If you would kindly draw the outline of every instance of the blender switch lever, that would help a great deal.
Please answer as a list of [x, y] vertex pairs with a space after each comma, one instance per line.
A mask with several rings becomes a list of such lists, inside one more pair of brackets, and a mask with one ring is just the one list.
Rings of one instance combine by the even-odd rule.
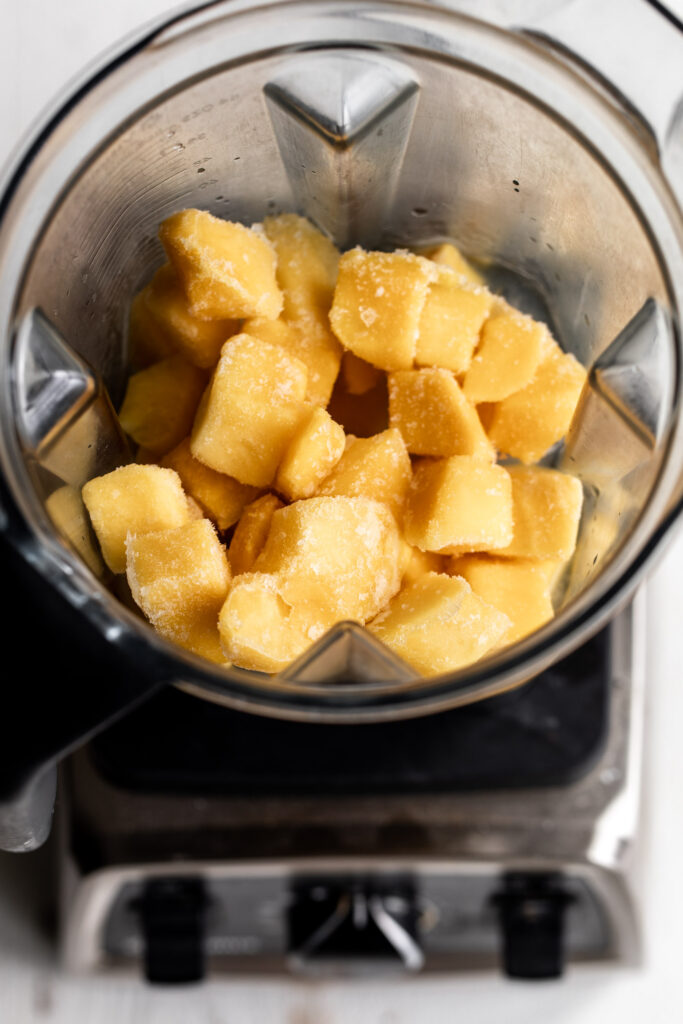
[[565, 913], [574, 898], [564, 889], [560, 877], [553, 873], [509, 873], [505, 878], [503, 891], [493, 896], [493, 902], [498, 910], [503, 940], [503, 967], [506, 975], [511, 978], [535, 980], [560, 978], [564, 969], [564, 947]]
[[358, 973], [377, 968], [416, 971], [423, 967], [424, 957], [417, 934], [417, 917], [415, 895], [411, 886], [376, 887], [371, 883], [351, 881], [347, 883], [314, 880], [295, 886], [289, 911], [289, 936], [290, 962], [294, 968], [313, 972], [327, 970]]
[[190, 877], [164, 877], [148, 880], [141, 895], [133, 904], [141, 920], [145, 949], [145, 977], [151, 983], [171, 984], [186, 983], [202, 980], [205, 972], [204, 957], [204, 917], [208, 900], [201, 879]]

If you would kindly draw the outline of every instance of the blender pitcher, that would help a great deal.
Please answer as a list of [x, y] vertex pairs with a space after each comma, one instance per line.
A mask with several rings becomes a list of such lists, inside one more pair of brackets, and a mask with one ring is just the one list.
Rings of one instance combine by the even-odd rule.
[[[0, 848], [30, 849], [49, 832], [57, 759], [160, 686], [172, 684], [235, 708], [281, 717], [354, 723], [427, 714], [490, 696], [527, 680], [583, 642], [627, 599], [680, 511], [683, 494], [683, 444], [680, 313], [683, 302], [683, 31], [645, 0], [593, 5], [586, 0], [415, 3], [387, 0], [270, 3], [225, 0], [188, 9], [117, 47], [50, 110], [5, 174], [0, 205], [0, 548], [11, 595], [7, 641], [21, 647], [23, 678], [7, 680], [0, 761]], [[114, 594], [93, 547], [72, 546], [83, 513], [79, 490], [86, 481], [131, 459], [114, 411], [125, 388], [128, 363], [126, 325], [129, 300], [164, 260], [156, 226], [176, 209], [195, 206], [248, 224], [281, 210], [304, 213], [342, 247], [417, 247], [452, 239], [483, 266], [490, 286], [525, 311], [548, 322], [557, 340], [590, 370], [568, 439], [552, 451], [550, 463], [578, 475], [586, 492], [578, 546], [555, 619], [522, 641], [460, 672], [423, 679], [357, 624], [338, 624], [279, 677], [212, 665], [168, 643]]]

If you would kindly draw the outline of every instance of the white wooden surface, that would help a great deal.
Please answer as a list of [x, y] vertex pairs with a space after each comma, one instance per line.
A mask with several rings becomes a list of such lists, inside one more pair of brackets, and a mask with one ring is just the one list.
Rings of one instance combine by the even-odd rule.
[[[649, 587], [649, 673], [650, 689], [645, 806], [647, 964], [639, 970], [585, 968], [575, 970], [559, 985], [510, 984], [496, 978], [457, 978], [345, 984], [225, 980], [183, 990], [152, 990], [133, 980], [65, 977], [58, 968], [45, 914], [50, 901], [50, 850], [24, 857], [0, 855], [0, 1023], [5, 1024], [121, 1024], [438, 1024], [459, 1020], [469, 1024], [527, 1024], [532, 1019], [562, 1024], [674, 1024], [683, 1019], [683, 886], [680, 875], [683, 864], [683, 747], [681, 736], [683, 717], [683, 536], [670, 547]], [[164, 0], [116, 0], [107, 4], [93, 0], [0, 0], [0, 161], [58, 88], [115, 39], [170, 7]], [[683, 0], [670, 4], [683, 14]]]

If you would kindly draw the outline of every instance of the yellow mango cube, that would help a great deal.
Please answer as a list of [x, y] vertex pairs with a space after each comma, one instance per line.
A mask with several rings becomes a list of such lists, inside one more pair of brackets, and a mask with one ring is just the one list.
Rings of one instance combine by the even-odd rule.
[[131, 366], [135, 369], [141, 369], [170, 356], [174, 354], [175, 350], [172, 341], [155, 319], [148, 308], [146, 300], [145, 288], [133, 298], [130, 308], [128, 323], [128, 344]]
[[345, 435], [342, 427], [334, 421], [324, 409], [317, 407], [312, 410], [310, 417], [303, 422], [293, 437], [278, 468], [275, 484], [276, 488], [290, 500], [296, 500], [312, 496], [342, 456], [345, 446]]
[[532, 379], [540, 363], [543, 351], [543, 342], [548, 333], [545, 325], [519, 313], [513, 312], [493, 316], [484, 323], [481, 334], [481, 342], [464, 379], [463, 388], [465, 395], [474, 403], [497, 402], [526, 387]]
[[173, 470], [152, 465], [131, 464], [89, 481], [82, 489], [82, 496], [102, 551], [105, 562], [114, 573], [123, 573], [125, 569], [125, 543], [128, 533], [136, 535], [181, 527], [189, 521], [188, 503], [179, 477]]
[[265, 494], [246, 506], [236, 527], [228, 551], [229, 559], [233, 574], [237, 575], [251, 572], [257, 558], [265, 544], [274, 512], [283, 506], [283, 502], [274, 494]]
[[552, 619], [554, 612], [551, 596], [552, 586], [558, 572], [558, 563], [554, 561], [532, 561], [524, 559], [507, 559], [482, 555], [468, 555], [451, 561], [448, 571], [467, 580], [475, 594], [505, 614], [513, 624], [504, 639], [506, 644], [513, 643], [537, 629]]
[[239, 321], [233, 319], [205, 320], [193, 316], [181, 284], [172, 266], [167, 264], [161, 267], [140, 294], [153, 320], [169, 340], [171, 347], [193, 364], [202, 368], [212, 368], [218, 359], [223, 342], [239, 331]]
[[191, 441], [192, 455], [210, 468], [233, 477], [242, 483], [265, 488], [273, 481], [279, 464], [293, 436], [310, 409], [304, 402], [308, 374], [304, 364], [281, 348], [258, 340], [249, 335], [240, 334], [226, 343], [194, 423]]
[[133, 598], [155, 629], [164, 636], [185, 645], [200, 628], [204, 632], [209, 616], [217, 628], [219, 613], [227, 594], [231, 576], [226, 553], [216, 534], [215, 529], [207, 519], [192, 521], [176, 529], [140, 534], [129, 533], [126, 542], [126, 574]]
[[130, 376], [119, 416], [122, 428], [139, 445], [157, 455], [161, 455], [177, 445], [189, 433], [203, 392], [207, 382], [206, 372], [189, 363], [180, 354], [168, 358]]
[[314, 318], [302, 319], [293, 323], [280, 319], [269, 321], [262, 318], [252, 318], [244, 321], [243, 332], [270, 343], [281, 347], [304, 363], [308, 372], [308, 380], [306, 398], [310, 403], [324, 407], [328, 404], [339, 370], [342, 351], [339, 343], [324, 324]]
[[502, 467], [471, 456], [454, 456], [448, 459], [421, 462], [415, 468], [405, 507], [404, 534], [407, 542], [423, 550], [441, 552], [491, 550], [503, 548], [511, 542], [513, 534], [512, 486], [509, 473]]
[[393, 370], [410, 368], [414, 360], [420, 320], [430, 282], [436, 278], [436, 270], [429, 261], [408, 252], [367, 252], [357, 247], [342, 255], [330, 318], [332, 329], [345, 348], [380, 369]]
[[277, 255], [277, 280], [284, 297], [283, 315], [288, 320], [296, 322], [302, 315], [306, 319], [313, 311], [327, 316], [331, 305], [338, 271], [339, 252], [331, 240], [324, 235], [303, 217], [290, 213], [264, 219], [264, 229]]
[[382, 371], [350, 352], [345, 351], [342, 358], [341, 370], [346, 391], [352, 395], [362, 395], [373, 389], [379, 381]]
[[388, 429], [377, 435], [366, 438], [356, 438], [349, 444], [335, 467], [320, 486], [318, 491], [320, 495], [370, 498], [388, 505], [396, 517], [400, 518], [406, 494], [411, 478], [411, 465], [407, 450], [400, 433], [394, 429]]
[[474, 407], [466, 398], [450, 371], [438, 368], [425, 368], [418, 370], [397, 371], [388, 375], [389, 406], [390, 426], [400, 431], [409, 452], [413, 454], [437, 456], [476, 455], [492, 461], [496, 455]]
[[480, 286], [484, 284], [483, 278], [465, 258], [459, 250], [452, 243], [443, 243], [424, 254], [433, 261], [439, 265], [447, 267], [454, 271], [468, 282], [476, 286]]
[[274, 575], [259, 573], [246, 573], [235, 578], [220, 613], [219, 632], [224, 653], [234, 665], [242, 668], [269, 673], [276, 673], [284, 669], [309, 646], [315, 637], [309, 637], [305, 628], [305, 621], [282, 597], [277, 579]]
[[294, 356], [301, 359], [301, 338], [299, 332], [290, 324], [281, 317], [269, 320], [262, 317], [255, 317], [244, 320], [241, 333], [248, 334], [269, 344], [278, 346], [284, 349]]
[[468, 583], [463, 579], [435, 573], [428, 573], [403, 588], [387, 607], [368, 625], [368, 629], [393, 651], [419, 672], [428, 676], [454, 671], [473, 663], [500, 644], [511, 625], [507, 616], [472, 592]]
[[342, 373], [337, 379], [328, 407], [328, 411], [334, 420], [343, 427], [347, 435], [351, 434], [360, 437], [369, 437], [387, 429], [389, 424], [388, 413], [388, 399], [386, 375], [382, 373], [380, 378], [371, 390], [360, 395], [348, 393]]
[[274, 513], [265, 545], [255, 564], [256, 572], [276, 574], [283, 599], [292, 606], [306, 606], [315, 611], [315, 617], [334, 621], [348, 619], [363, 622], [375, 615], [398, 590], [400, 583], [399, 557], [400, 553], [400, 538], [394, 517], [385, 505], [363, 497], [338, 496], [313, 498], [297, 502]]
[[327, 407], [339, 369], [343, 348], [331, 332], [328, 318], [337, 276], [339, 253], [333, 243], [307, 220], [294, 214], [283, 214], [276, 217], [266, 218], [264, 228], [277, 254], [277, 279], [284, 296], [283, 318], [295, 332], [298, 338], [297, 348], [289, 350], [304, 362], [309, 372], [307, 398], [314, 404]]
[[195, 499], [190, 496], [187, 496], [188, 511], [190, 520], [195, 520], [205, 518], [205, 514], [203, 509]]
[[563, 472], [540, 467], [510, 466], [508, 471], [512, 482], [514, 533], [510, 544], [502, 549], [499, 554], [512, 557], [565, 561], [571, 557], [575, 550], [583, 500], [583, 488], [579, 479]]
[[442, 367], [458, 374], [467, 370], [493, 303], [493, 295], [484, 288], [469, 284], [458, 274], [446, 267], [439, 267], [437, 279], [430, 286], [420, 319], [415, 358], [418, 365]]
[[429, 572], [444, 573], [449, 556], [445, 556], [432, 552], [422, 551], [418, 548], [410, 545], [402, 539], [401, 560], [401, 574], [402, 582], [400, 586], [404, 587], [408, 584], [414, 582], [422, 576]]
[[488, 435], [499, 450], [528, 464], [538, 461], [555, 443], [563, 438], [569, 429], [586, 377], [585, 369], [569, 354], [564, 353], [553, 343], [547, 349], [548, 354], [543, 358], [530, 382], [525, 387], [494, 405]]
[[260, 316], [273, 319], [280, 315], [284, 299], [276, 281], [276, 254], [262, 230], [223, 220], [198, 209], [187, 209], [173, 214], [161, 223], [159, 235], [168, 257], [182, 283], [192, 315], [199, 318], [220, 320]]
[[177, 472], [187, 494], [196, 501], [199, 507], [215, 523], [219, 530], [224, 531], [238, 521], [245, 506], [254, 500], [258, 494], [258, 489], [241, 483], [234, 478], [211, 469], [193, 457], [190, 445], [190, 438], [187, 437], [161, 460], [161, 465], [169, 467]]
[[218, 618], [214, 610], [194, 616], [186, 623], [182, 637], [174, 637], [174, 642], [183, 648], [198, 656], [224, 667], [230, 665], [221, 646], [218, 624]]
[[72, 486], [66, 484], [50, 494], [45, 503], [46, 512], [57, 529], [95, 575], [100, 576], [105, 572], [103, 562], [93, 540], [89, 519], [79, 490]]

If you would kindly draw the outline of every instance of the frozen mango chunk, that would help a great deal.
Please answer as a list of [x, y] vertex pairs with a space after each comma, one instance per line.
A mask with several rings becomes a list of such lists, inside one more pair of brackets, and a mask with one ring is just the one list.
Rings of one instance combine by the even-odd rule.
[[512, 486], [514, 533], [510, 544], [502, 549], [499, 553], [506, 556], [546, 560], [551, 559], [563, 561], [571, 557], [575, 549], [583, 499], [583, 489], [580, 480], [566, 473], [540, 467], [510, 466], [509, 470]]
[[446, 567], [449, 557], [430, 552], [426, 552], [410, 545], [402, 538], [401, 559], [400, 563], [401, 567], [402, 587], [417, 580], [428, 572], [442, 573], [446, 571]]
[[555, 443], [563, 438], [569, 429], [586, 377], [585, 369], [569, 354], [564, 353], [552, 342], [531, 380], [525, 387], [496, 404], [491, 415], [489, 437], [499, 450], [527, 464], [538, 461]]
[[444, 243], [429, 251], [426, 255], [437, 264], [447, 267], [454, 271], [468, 282], [476, 286], [484, 285], [483, 278], [465, 258], [453, 243]]
[[173, 342], [152, 315], [147, 305], [146, 299], [145, 288], [133, 298], [129, 312], [128, 329], [128, 344], [131, 364], [134, 369], [142, 369], [175, 353]]
[[389, 425], [388, 412], [388, 398], [386, 374], [382, 373], [375, 386], [369, 391], [359, 395], [350, 393], [347, 389], [342, 373], [337, 379], [328, 407], [328, 411], [334, 420], [342, 425], [347, 435], [352, 434], [359, 437], [369, 437], [386, 429]]
[[499, 644], [511, 626], [507, 616], [472, 592], [468, 583], [463, 579], [435, 573], [427, 573], [401, 590], [388, 606], [368, 625], [368, 629], [393, 651], [419, 672], [428, 676], [457, 670], [476, 661]]
[[283, 349], [258, 340], [247, 334], [239, 334], [226, 343], [195, 420], [191, 441], [192, 455], [211, 468], [255, 487], [266, 487], [273, 481], [278, 466], [291, 439], [310, 409], [304, 402], [308, 374], [305, 365]]
[[222, 344], [239, 330], [239, 321], [233, 319], [213, 320], [203, 320], [193, 316], [181, 284], [172, 266], [166, 264], [160, 268], [140, 294], [152, 319], [169, 340], [170, 346], [195, 365], [204, 368], [212, 368], [218, 360]]
[[248, 334], [269, 344], [281, 347], [297, 358], [302, 358], [299, 354], [301, 347], [301, 338], [298, 331], [290, 324], [281, 317], [269, 320], [263, 317], [254, 317], [245, 320], [242, 326], [242, 333]]
[[195, 615], [187, 624], [182, 637], [173, 638], [175, 643], [194, 654], [224, 667], [230, 665], [221, 646], [217, 615], [214, 610], [207, 613]]
[[389, 370], [406, 369], [412, 366], [415, 355], [419, 324], [429, 285], [436, 276], [435, 267], [427, 260], [407, 252], [367, 252], [358, 247], [342, 255], [330, 318], [332, 329], [345, 348], [378, 368]]
[[411, 478], [411, 464], [404, 442], [398, 430], [388, 429], [377, 435], [366, 438], [356, 438], [349, 444], [335, 467], [319, 487], [319, 495], [335, 496], [340, 495], [370, 498], [388, 505], [396, 517], [400, 518], [406, 494]]
[[376, 614], [398, 590], [400, 583], [399, 559], [400, 539], [394, 516], [385, 505], [364, 497], [326, 496], [299, 501], [274, 513], [265, 546], [255, 564], [255, 571], [276, 574], [283, 599], [290, 605], [315, 608], [316, 616], [334, 621], [348, 619], [364, 622]]
[[308, 399], [315, 404], [324, 406], [328, 404], [339, 369], [342, 352], [341, 345], [331, 332], [328, 318], [337, 276], [339, 253], [333, 243], [307, 220], [294, 214], [284, 214], [264, 220], [264, 228], [277, 254], [277, 279], [284, 296], [283, 318], [294, 328], [299, 338], [298, 349], [293, 351], [307, 366], [309, 372]]
[[104, 573], [104, 566], [91, 534], [90, 522], [79, 490], [72, 486], [65, 485], [53, 492], [46, 500], [45, 507], [48, 514], [57, 529], [94, 573], [99, 576]]
[[129, 379], [119, 417], [123, 429], [137, 443], [152, 453], [161, 455], [177, 445], [189, 433], [203, 391], [208, 380], [206, 372], [189, 363], [181, 355], [174, 355], [132, 375]]
[[463, 387], [465, 395], [473, 402], [496, 402], [509, 396], [529, 384], [539, 365], [543, 351], [543, 341], [548, 332], [545, 325], [515, 311], [493, 316], [484, 323], [479, 347], [465, 376]]
[[346, 351], [343, 355], [341, 369], [344, 385], [348, 393], [352, 395], [361, 395], [373, 389], [377, 384], [382, 372], [367, 362], [361, 359], [352, 352]]
[[513, 624], [504, 639], [506, 644], [512, 643], [541, 627], [553, 617], [554, 612], [551, 597], [551, 589], [558, 572], [559, 563], [552, 561], [532, 561], [524, 559], [506, 559], [482, 555], [469, 555], [456, 559], [452, 559], [449, 568], [452, 573], [467, 580], [475, 594], [505, 614]]
[[513, 533], [512, 489], [510, 475], [503, 467], [469, 456], [454, 456], [448, 459], [421, 462], [415, 468], [405, 507], [404, 532], [407, 542], [424, 550], [449, 553], [463, 549], [473, 551], [503, 548], [511, 542]]
[[244, 321], [243, 332], [281, 347], [304, 363], [308, 371], [307, 400], [313, 404], [324, 407], [328, 404], [339, 370], [342, 351], [339, 343], [327, 326], [313, 318], [299, 320], [293, 323], [280, 319], [269, 321], [262, 318], [252, 318]]
[[439, 267], [437, 279], [430, 286], [420, 319], [415, 358], [418, 365], [442, 367], [458, 374], [467, 370], [480, 337], [480, 332], [491, 310], [494, 296], [484, 288], [469, 284], [456, 273], [446, 267]]
[[264, 229], [275, 250], [277, 257], [277, 280], [284, 297], [284, 317], [295, 322], [303, 315], [305, 319], [313, 310], [326, 316], [331, 306], [338, 270], [339, 252], [331, 240], [324, 235], [303, 217], [289, 213], [264, 219]]
[[235, 578], [220, 613], [219, 629], [223, 652], [235, 666], [255, 671], [276, 673], [284, 669], [310, 645], [315, 636], [309, 637], [305, 627], [305, 618], [291, 607], [282, 596], [277, 579], [274, 575], [259, 573], [246, 573]]
[[251, 572], [257, 558], [265, 544], [274, 512], [283, 507], [283, 503], [275, 494], [265, 494], [246, 506], [235, 529], [228, 551], [231, 567], [234, 575]]
[[282, 310], [283, 298], [276, 280], [276, 256], [272, 246], [261, 229], [248, 228], [241, 224], [226, 221], [196, 209], [187, 209], [173, 214], [161, 223], [159, 235], [170, 262], [180, 278], [193, 316], [203, 319], [239, 319], [255, 316], [276, 318]]
[[195, 520], [205, 518], [205, 514], [204, 511], [197, 501], [192, 496], [187, 496], [188, 511], [190, 520]]
[[140, 534], [129, 533], [126, 542], [126, 574], [133, 598], [155, 629], [164, 636], [185, 645], [192, 641], [193, 634], [205, 631], [207, 621], [211, 616], [216, 629], [220, 610], [227, 594], [231, 576], [226, 553], [218, 538], [213, 525], [206, 519], [192, 521], [176, 529]]
[[450, 371], [438, 368], [390, 372], [388, 379], [390, 426], [400, 431], [409, 452], [414, 454], [438, 456], [465, 455], [477, 455], [492, 461], [496, 455], [474, 407], [466, 398]]
[[296, 500], [312, 496], [323, 481], [342, 456], [345, 446], [345, 435], [342, 427], [334, 421], [324, 409], [316, 407], [312, 411], [309, 418], [303, 422], [291, 440], [278, 469], [275, 484], [276, 488], [290, 500]]
[[82, 489], [82, 496], [102, 551], [105, 562], [114, 573], [123, 573], [125, 569], [125, 541], [129, 533], [136, 535], [181, 527], [189, 521], [187, 500], [178, 475], [173, 470], [153, 465], [141, 465], [131, 464], [89, 481]]
[[169, 467], [177, 472], [187, 494], [196, 501], [205, 514], [214, 521], [219, 530], [224, 531], [238, 521], [245, 506], [257, 497], [258, 489], [241, 483], [232, 477], [211, 469], [193, 457], [190, 446], [190, 438], [187, 437], [161, 460], [161, 465]]

